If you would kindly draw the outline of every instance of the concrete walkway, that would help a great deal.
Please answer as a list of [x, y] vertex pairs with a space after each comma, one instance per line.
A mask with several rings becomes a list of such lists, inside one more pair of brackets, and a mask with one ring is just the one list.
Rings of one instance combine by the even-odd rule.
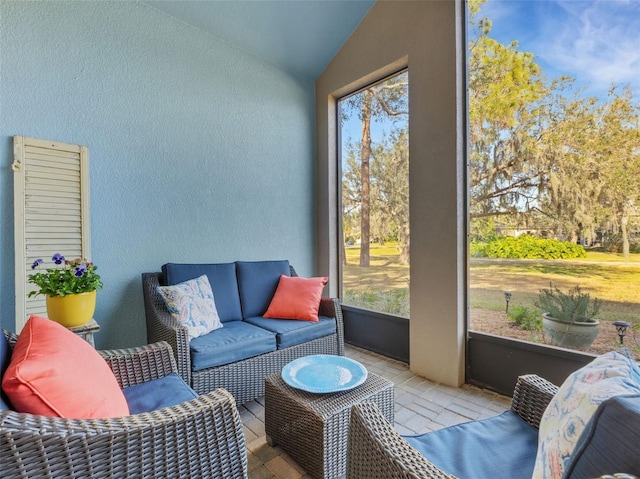
[[[407, 364], [347, 345], [346, 356], [356, 360], [363, 364], [367, 369], [393, 382], [395, 386], [395, 428], [402, 435], [420, 434], [471, 420], [489, 417], [509, 409], [511, 398], [506, 397], [468, 385], [458, 388], [454, 388], [437, 384], [416, 375], [409, 370]], [[244, 428], [248, 451], [249, 479], [311, 479], [286, 453], [278, 447], [271, 447], [266, 443], [264, 427], [264, 405], [263, 398], [250, 402], [239, 408]]]

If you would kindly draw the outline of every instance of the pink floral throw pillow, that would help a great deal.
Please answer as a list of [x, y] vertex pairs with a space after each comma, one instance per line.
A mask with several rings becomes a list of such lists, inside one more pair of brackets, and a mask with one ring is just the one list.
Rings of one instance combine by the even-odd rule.
[[162, 297], [171, 315], [188, 329], [190, 339], [201, 336], [222, 327], [215, 304], [214, 297], [210, 284], [206, 275], [171, 286], [158, 286], [157, 291]]
[[533, 479], [561, 478], [569, 462], [577, 442], [586, 426], [601, 402], [615, 396], [640, 393], [640, 369], [625, 347], [597, 357], [592, 362], [571, 374], [562, 385], [544, 412], [539, 429], [538, 448]]

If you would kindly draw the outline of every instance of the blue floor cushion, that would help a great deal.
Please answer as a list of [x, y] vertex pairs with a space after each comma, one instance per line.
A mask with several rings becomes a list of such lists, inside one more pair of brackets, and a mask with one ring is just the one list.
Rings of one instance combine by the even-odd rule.
[[538, 431], [511, 411], [507, 411], [497, 416], [482, 420], [464, 423], [418, 436], [402, 436], [428, 460], [444, 471], [462, 479], [531, 478], [535, 462], [537, 447]]
[[180, 376], [176, 373], [172, 373], [165, 377], [124, 388], [123, 391], [131, 414], [136, 414], [153, 411], [166, 407], [173, 406], [199, 397], [192, 388], [188, 386]]
[[274, 333], [242, 321], [230, 321], [225, 323], [223, 328], [218, 329], [199, 337], [192, 339], [189, 344], [191, 353], [192, 369], [196, 371], [212, 367], [224, 365], [276, 350], [276, 337]]
[[276, 333], [277, 343], [278, 349], [282, 349], [336, 333], [336, 322], [334, 318], [319, 316], [319, 322], [285, 319], [280, 319], [264, 318], [260, 316], [247, 318], [243, 321], [267, 330]]

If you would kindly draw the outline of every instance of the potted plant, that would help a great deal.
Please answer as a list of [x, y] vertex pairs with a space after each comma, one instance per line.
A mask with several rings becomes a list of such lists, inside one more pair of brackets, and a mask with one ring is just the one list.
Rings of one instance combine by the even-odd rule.
[[591, 298], [589, 293], [583, 292], [577, 284], [574, 288], [565, 293], [558, 288], [552, 286], [546, 289], [541, 289], [535, 305], [543, 311], [543, 329], [546, 335], [553, 344], [564, 347], [573, 348], [586, 348], [592, 344], [598, 333], [599, 321], [593, 318], [600, 311], [601, 303], [598, 298]]
[[[91, 262], [81, 259], [67, 260], [58, 252], [51, 257], [55, 266], [29, 275], [28, 280], [40, 288], [29, 293], [29, 297], [41, 294], [45, 295], [48, 318], [67, 327], [76, 327], [85, 324], [92, 319], [95, 310], [96, 298], [96, 290], [102, 288], [102, 283], [100, 277], [96, 272], [97, 266]], [[32, 270], [38, 270], [44, 263], [42, 259], [36, 259], [31, 266]]]

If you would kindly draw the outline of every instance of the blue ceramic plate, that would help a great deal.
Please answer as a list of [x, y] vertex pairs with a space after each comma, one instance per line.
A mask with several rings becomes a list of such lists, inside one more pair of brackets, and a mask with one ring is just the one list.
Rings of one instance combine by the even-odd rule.
[[285, 365], [282, 371], [282, 377], [285, 382], [292, 387], [314, 393], [326, 393], [349, 390], [361, 384], [366, 380], [368, 373], [365, 367], [357, 361], [342, 356], [332, 355], [309, 355], [295, 360]]

